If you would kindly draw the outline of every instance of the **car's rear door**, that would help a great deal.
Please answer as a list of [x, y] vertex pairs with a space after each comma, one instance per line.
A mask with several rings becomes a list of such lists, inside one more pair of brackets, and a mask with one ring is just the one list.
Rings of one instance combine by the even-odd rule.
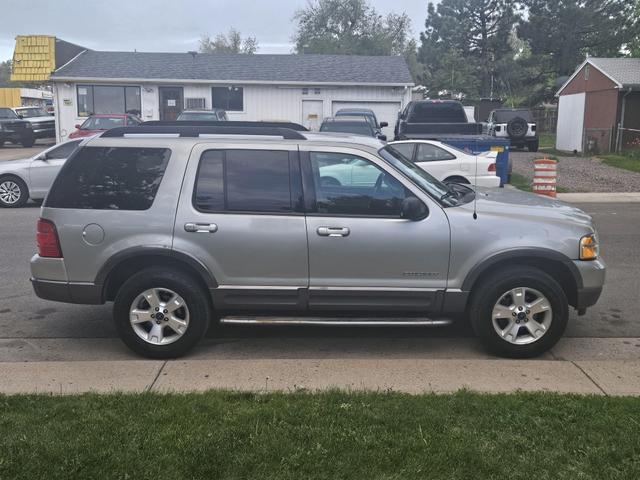
[[211, 271], [218, 285], [213, 292], [215, 308], [222, 310], [281, 309], [301, 308], [308, 281], [307, 234], [303, 209], [301, 180], [297, 146], [293, 144], [258, 145], [201, 143], [195, 146], [190, 158], [180, 198], [174, 232], [174, 249], [187, 253], [199, 260]]

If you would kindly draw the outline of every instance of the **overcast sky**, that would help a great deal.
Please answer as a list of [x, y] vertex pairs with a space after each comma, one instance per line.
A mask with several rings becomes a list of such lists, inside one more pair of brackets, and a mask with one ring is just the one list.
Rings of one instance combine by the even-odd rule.
[[[214, 35], [234, 27], [245, 35], [256, 36], [260, 47], [258, 53], [288, 53], [292, 51], [291, 37], [295, 29], [291, 19], [296, 10], [305, 6], [307, 0], [73, 0], [0, 0], [0, 60], [11, 59], [13, 52], [15, 35], [48, 34], [92, 49], [119, 51], [187, 51], [197, 49], [200, 36], [206, 33]], [[427, 9], [428, 0], [369, 0], [382, 15], [392, 11], [398, 13], [405, 12], [411, 17], [414, 36], [418, 36], [423, 27]]]

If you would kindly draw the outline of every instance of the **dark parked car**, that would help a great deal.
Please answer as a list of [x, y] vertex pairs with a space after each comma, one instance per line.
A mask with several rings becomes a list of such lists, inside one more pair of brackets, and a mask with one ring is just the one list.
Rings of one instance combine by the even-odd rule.
[[380, 133], [373, 126], [368, 119], [361, 116], [341, 116], [339, 117], [331, 117], [325, 118], [320, 128], [320, 132], [327, 132], [348, 133], [377, 138], [383, 141], [387, 140], [386, 136]]
[[335, 114], [335, 117], [350, 116], [361, 116], [368, 120], [371, 125], [373, 126], [377, 133], [377, 134], [382, 135], [382, 131], [381, 129], [388, 126], [388, 122], [379, 122], [373, 110], [365, 108], [346, 108], [338, 110]]
[[482, 133], [482, 127], [480, 123], [469, 122], [463, 106], [460, 102], [451, 100], [423, 100], [410, 102], [399, 115], [394, 131], [396, 140], [415, 139], [423, 139], [438, 140], [443, 136], [449, 136], [453, 134], [470, 135], [478, 135]]
[[211, 110], [186, 110], [180, 113], [178, 117], [177, 116], [177, 121], [228, 121], [227, 113], [224, 109], [215, 108]]
[[529, 151], [536, 152], [539, 147], [539, 138], [537, 132], [537, 127], [530, 109], [496, 109], [490, 113], [487, 128], [488, 134], [500, 138], [509, 138], [512, 147], [521, 148], [527, 147]]
[[22, 146], [27, 148], [32, 146], [35, 142], [35, 138], [31, 122], [21, 119], [11, 108], [0, 108], [0, 148], [4, 145], [5, 142], [10, 142], [14, 144], [21, 144]]
[[20, 118], [28, 120], [32, 125], [33, 132], [36, 139], [49, 138], [54, 140], [56, 136], [55, 123], [55, 118], [47, 112], [44, 108], [35, 106], [28, 106], [26, 107], [17, 107], [13, 109], [14, 111]]
[[81, 125], [74, 126], [77, 130], [71, 133], [68, 138], [70, 139], [88, 137], [103, 132], [112, 128], [127, 126], [136, 126], [143, 122], [138, 117], [131, 114], [95, 114], [90, 117]]

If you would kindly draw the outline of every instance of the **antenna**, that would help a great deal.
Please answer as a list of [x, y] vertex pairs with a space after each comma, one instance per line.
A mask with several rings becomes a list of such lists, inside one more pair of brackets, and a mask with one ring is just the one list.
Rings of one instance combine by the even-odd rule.
[[477, 220], [478, 217], [477, 212], [477, 200], [478, 194], [477, 187], [478, 165], [478, 155], [476, 152], [475, 157], [475, 164], [474, 185], [474, 199], [473, 220]]

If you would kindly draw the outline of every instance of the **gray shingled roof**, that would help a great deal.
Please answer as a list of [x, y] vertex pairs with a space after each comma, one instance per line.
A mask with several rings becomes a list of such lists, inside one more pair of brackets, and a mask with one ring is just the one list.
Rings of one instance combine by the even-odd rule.
[[640, 86], [640, 58], [598, 58], [592, 57], [587, 60], [604, 73], [613, 79], [624, 87]]
[[361, 56], [339, 55], [271, 55], [203, 54], [173, 53], [110, 52], [88, 50], [66, 65], [57, 70], [51, 75], [52, 79], [65, 79], [98, 78], [103, 79], [198, 80], [248, 82], [297, 82], [342, 84], [346, 83], [407, 85], [414, 83], [405, 61], [401, 56]]

